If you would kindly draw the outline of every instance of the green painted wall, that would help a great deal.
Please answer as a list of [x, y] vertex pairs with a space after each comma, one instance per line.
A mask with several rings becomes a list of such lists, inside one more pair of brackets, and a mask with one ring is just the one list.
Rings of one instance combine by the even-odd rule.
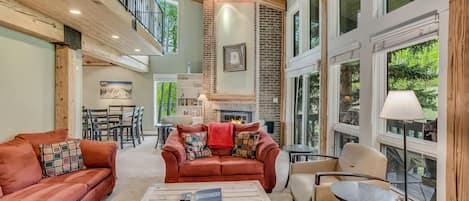
[[1, 110], [0, 121], [0, 142], [10, 139], [19, 132], [27, 132], [46, 131], [54, 128], [54, 108], [55, 66], [55, 52], [54, 45], [45, 41], [14, 31], [0, 27], [0, 106]]
[[151, 72], [159, 74], [166, 74], [185, 73], [187, 64], [190, 61], [192, 65], [191, 71], [194, 73], [202, 73], [203, 41], [203, 8], [202, 4], [187, 0], [179, 0], [179, 7], [179, 52], [173, 55], [169, 54], [162, 56], [154, 56], [150, 58]]

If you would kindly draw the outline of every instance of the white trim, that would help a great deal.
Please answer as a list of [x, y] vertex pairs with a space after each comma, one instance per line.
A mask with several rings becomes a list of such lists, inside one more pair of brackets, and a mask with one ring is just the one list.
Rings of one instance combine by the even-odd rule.
[[302, 46], [302, 33], [301, 35], [302, 25], [301, 19], [302, 13], [300, 9], [299, 2], [300, 1], [295, 1], [291, 7], [287, 12], [286, 21], [286, 54], [287, 60], [294, 58], [293, 54], [294, 42], [293, 44], [294, 27], [293, 18], [296, 13], [299, 12], [300, 18], [300, 26], [299, 24], [300, 31], [299, 38], [300, 41], [299, 46], [300, 44], [299, 50], [300, 50], [299, 54], [301, 54]]
[[392, 27], [377, 34], [371, 36], [370, 40], [373, 44], [373, 51], [376, 52], [388, 50], [394, 47], [409, 43], [414, 40], [421, 38], [429, 37], [433, 36], [438, 33], [439, 20], [437, 12], [431, 12], [417, 18], [408, 21], [398, 25], [399, 26]]
[[359, 126], [352, 125], [341, 123], [335, 123], [333, 127], [333, 130], [336, 131], [343, 133], [345, 133], [356, 137], [360, 137]]
[[154, 74], [153, 76], [153, 80], [156, 81], [177, 81], [177, 74]]
[[[438, 155], [436, 151], [437, 149], [437, 143], [429, 141], [422, 140], [415, 138], [411, 137], [407, 137], [407, 150], [410, 151], [433, 157], [437, 159]], [[403, 149], [403, 136], [389, 132], [385, 133], [387, 134], [380, 134], [377, 139], [380, 144], [390, 145], [398, 148]]]

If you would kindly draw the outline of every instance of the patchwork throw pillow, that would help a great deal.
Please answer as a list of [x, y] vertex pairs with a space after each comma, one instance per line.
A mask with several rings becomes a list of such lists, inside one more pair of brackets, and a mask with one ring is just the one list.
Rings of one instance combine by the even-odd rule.
[[41, 160], [43, 171], [43, 177], [47, 177], [56, 176], [80, 170], [85, 168], [81, 151], [79, 146], [80, 142], [79, 140], [73, 140], [52, 144], [40, 144], [39, 146], [41, 154]]
[[232, 156], [245, 158], [248, 159], [256, 159], [256, 149], [260, 136], [260, 132], [252, 132], [247, 131], [243, 132], [240, 132], [235, 134], [234, 141], [234, 147], [232, 151]]
[[198, 132], [194, 133], [183, 133], [183, 137], [185, 144], [185, 150], [187, 155], [187, 159], [189, 160], [193, 160], [199, 158], [211, 157], [212, 155], [211, 150], [208, 148], [207, 143], [207, 132]]

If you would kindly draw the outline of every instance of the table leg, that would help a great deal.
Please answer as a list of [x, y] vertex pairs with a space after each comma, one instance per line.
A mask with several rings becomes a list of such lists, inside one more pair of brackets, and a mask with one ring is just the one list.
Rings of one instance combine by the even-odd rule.
[[288, 152], [289, 156], [289, 166], [287, 178], [285, 185], [285, 188], [289, 187], [288, 186], [289, 180], [291, 169], [291, 162], [292, 164], [291, 154], [292, 153]]

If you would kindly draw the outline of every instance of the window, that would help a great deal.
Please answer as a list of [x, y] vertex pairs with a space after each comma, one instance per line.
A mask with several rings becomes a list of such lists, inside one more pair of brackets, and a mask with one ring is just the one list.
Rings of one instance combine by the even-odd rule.
[[156, 96], [157, 118], [157, 122], [159, 122], [164, 118], [168, 116], [175, 115], [176, 115], [177, 96], [176, 89], [176, 82], [163, 82], [157, 81], [155, 86], [156, 88]]
[[178, 2], [176, 1], [159, 0], [158, 2], [160, 7], [161, 8], [163, 17], [162, 18], [162, 30], [163, 44], [164, 52], [167, 53], [177, 53], [178, 49], [178, 13]]
[[[439, 47], [438, 40], [433, 40], [390, 52], [387, 55], [387, 84], [388, 90], [414, 90], [425, 113], [425, 120], [412, 122], [406, 124], [407, 131], [406, 135], [415, 138], [436, 142], [437, 140], [437, 127], [438, 105], [438, 79]], [[386, 123], [386, 131], [402, 135], [403, 133], [403, 126], [401, 121], [389, 120]]]
[[319, 0], [310, 0], [310, 49], [312, 49], [318, 46], [319, 45], [320, 37], [320, 5]]
[[415, 1], [413, 0], [385, 0], [386, 4], [385, 3], [386, 8], [385, 6], [386, 13], [388, 13], [397, 9], [409, 3]]
[[297, 144], [302, 144], [303, 142], [303, 76], [300, 76], [295, 78], [295, 93], [294, 114], [294, 143]]
[[[436, 200], [436, 161], [434, 158], [417, 153], [408, 151], [407, 159], [408, 163], [407, 171], [408, 177], [408, 192], [410, 197], [416, 200], [425, 201], [431, 201]], [[389, 145], [382, 145], [382, 151], [386, 156], [388, 160], [386, 178], [391, 184], [395, 188], [403, 192], [404, 188], [403, 180], [404, 182], [403, 150]]]
[[359, 143], [359, 137], [336, 131], [334, 131], [334, 148], [335, 152], [334, 152], [336, 156], [340, 156], [340, 154], [345, 144], [350, 143]]
[[340, 28], [339, 26], [340, 34], [343, 34], [353, 30], [357, 28], [358, 14], [360, 11], [360, 0], [339, 0], [340, 13], [339, 20]]
[[293, 55], [294, 57], [298, 55], [299, 55], [300, 51], [300, 18], [299, 11], [297, 11], [293, 16], [293, 51]]
[[339, 89], [340, 93], [339, 98], [339, 122], [342, 123], [357, 126], [359, 125], [360, 99], [359, 101], [360, 91], [360, 65], [359, 61], [350, 62], [341, 64], [340, 69], [340, 83]]
[[320, 96], [320, 76], [319, 72], [315, 72], [310, 74], [309, 81], [309, 88], [308, 101], [307, 132], [306, 130], [307, 138], [307, 145], [319, 149], [319, 137], [320, 127], [319, 118]]

